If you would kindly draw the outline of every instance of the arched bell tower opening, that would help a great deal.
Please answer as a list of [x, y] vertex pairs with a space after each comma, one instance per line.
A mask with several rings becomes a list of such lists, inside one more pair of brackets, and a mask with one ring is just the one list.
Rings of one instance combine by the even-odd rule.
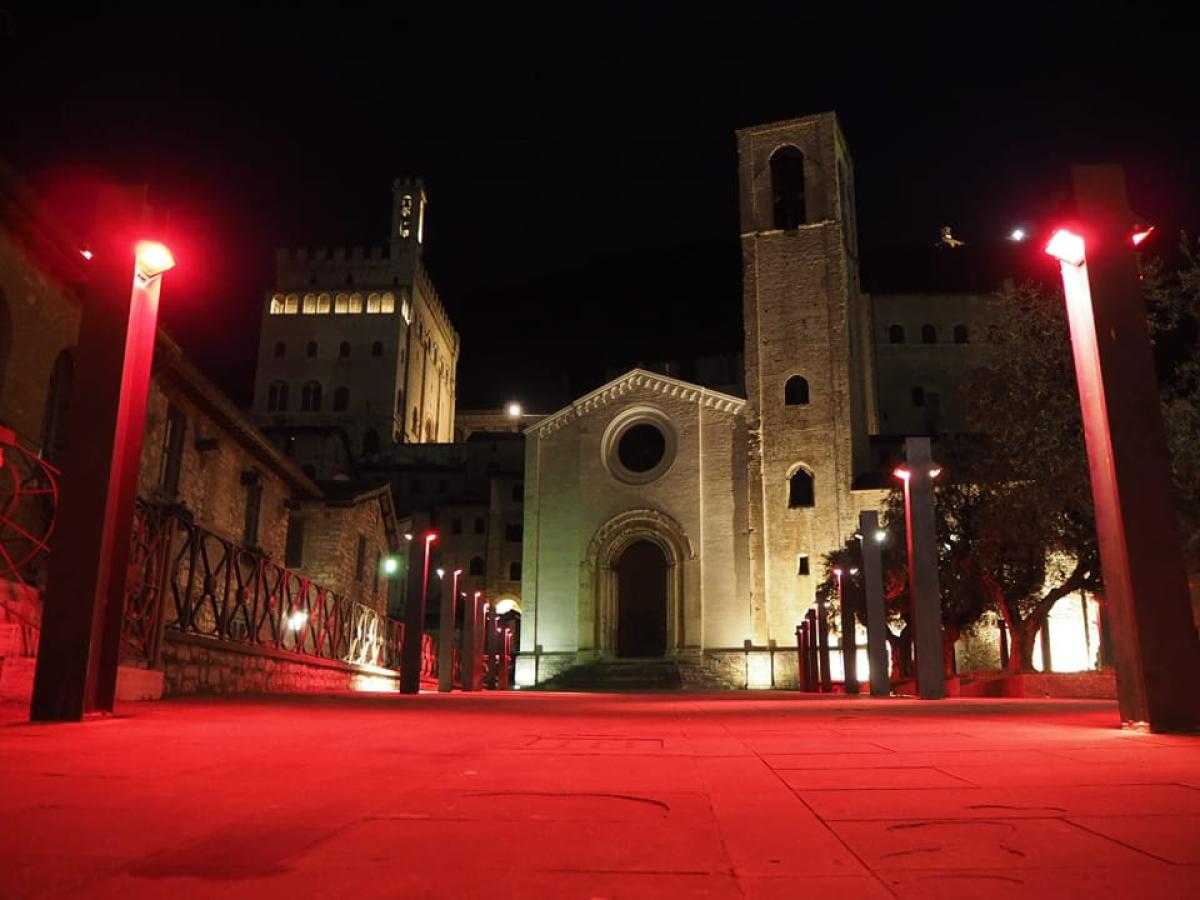
[[617, 599], [617, 626], [616, 655], [625, 658], [640, 658], [663, 657], [667, 649], [667, 612], [668, 568], [664, 553], [658, 545], [648, 540], [638, 540], [627, 546], [616, 563]]

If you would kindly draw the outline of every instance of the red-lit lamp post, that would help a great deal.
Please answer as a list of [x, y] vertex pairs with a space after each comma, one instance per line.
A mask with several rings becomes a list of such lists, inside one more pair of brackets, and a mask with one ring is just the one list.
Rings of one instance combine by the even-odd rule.
[[30, 714], [37, 721], [78, 721], [87, 713], [111, 713], [115, 701], [130, 541], [163, 274], [175, 265], [170, 251], [160, 243], [132, 239], [145, 207], [131, 194], [114, 191], [103, 196], [97, 223], [102, 232], [89, 259], [89, 283], [80, 326], [72, 408], [72, 434], [64, 461], [54, 549], [49, 558], [43, 616]]
[[[1121, 168], [1110, 166], [1073, 166], [1075, 212], [1085, 226], [1057, 231], [1045, 249], [1060, 262], [1088, 457], [1099, 547], [1111, 627], [1121, 721], [1156, 731], [1200, 729], [1200, 644], [1193, 621], [1170, 474], [1170, 464], [1146, 320], [1146, 311], [1129, 234], [1132, 221]], [[1132, 235], [1135, 247], [1149, 230]]]
[[453, 657], [455, 630], [455, 622], [458, 594], [458, 583], [463, 570], [457, 567], [452, 574], [452, 588], [450, 592], [446, 592], [443, 585], [441, 596], [439, 625], [438, 682], [439, 692], [451, 692], [453, 688]]
[[909, 586], [914, 632], [915, 669], [918, 695], [923, 699], [941, 699], [946, 697], [943, 638], [937, 558], [933, 481], [942, 471], [933, 463], [929, 437], [908, 437], [906, 441], [906, 465], [895, 469], [893, 474], [904, 484]]
[[479, 619], [483, 594], [482, 590], [476, 590], [466, 604], [464, 611], [462, 631], [462, 691], [479, 691], [479, 676], [480, 634]]
[[[402, 651], [401, 676], [401, 693], [419, 694], [423, 646], [425, 610], [427, 603], [432, 546], [439, 536], [435, 531], [427, 531], [421, 539], [423, 559], [419, 592], [415, 590], [414, 579], [410, 577], [405, 606], [405, 627]], [[415, 574], [416, 568], [410, 566], [410, 573]]]

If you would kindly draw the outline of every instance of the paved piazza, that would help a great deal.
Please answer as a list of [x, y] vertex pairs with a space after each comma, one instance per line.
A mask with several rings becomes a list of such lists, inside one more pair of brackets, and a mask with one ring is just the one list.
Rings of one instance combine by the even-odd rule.
[[482, 695], [181, 700], [126, 706], [116, 718], [56, 726], [23, 724], [17, 707], [0, 708], [0, 897], [138, 897], [743, 898], [1200, 897], [1200, 738], [1118, 731], [1114, 704], [1085, 701], [878, 700], [771, 694], [586, 695], [515, 693]]

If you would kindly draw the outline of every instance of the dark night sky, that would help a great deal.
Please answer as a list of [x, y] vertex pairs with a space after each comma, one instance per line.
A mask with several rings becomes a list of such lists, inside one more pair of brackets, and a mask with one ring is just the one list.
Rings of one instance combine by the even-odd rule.
[[0, 7], [0, 155], [37, 186], [52, 190], [83, 170], [149, 184], [155, 206], [169, 210], [181, 265], [163, 294], [166, 325], [203, 367], [240, 402], [248, 400], [262, 293], [270, 285], [275, 245], [382, 243], [388, 228], [390, 178], [414, 173], [428, 180], [428, 264], [463, 339], [459, 406], [493, 405], [515, 396], [545, 407], [596, 384], [604, 366], [741, 347], [734, 128], [836, 108], [855, 155], [866, 287], [889, 288], [879, 263], [896, 246], [928, 246], [944, 222], [977, 246], [999, 238], [1016, 223], [1038, 224], [1070, 161], [1127, 162], [1135, 206], [1169, 232], [1196, 224], [1198, 191], [1192, 167], [1199, 149], [1194, 42], [1181, 21], [1153, 4], [991, 4], [840, 4], [836, 15], [813, 17], [799, 4], [558, 4], [537, 12], [517, 4], [361, 7], [336, 3], [279, 13], [258, 6], [168, 5], [113, 11], [100, 2], [78, 11]]

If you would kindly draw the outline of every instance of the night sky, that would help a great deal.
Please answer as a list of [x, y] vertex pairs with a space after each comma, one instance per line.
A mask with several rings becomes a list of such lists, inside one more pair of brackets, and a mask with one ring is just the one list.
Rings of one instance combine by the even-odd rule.
[[343, 3], [279, 12], [266, 8], [163, 4], [114, 12], [98, 2], [77, 11], [0, 7], [0, 155], [33, 185], [51, 194], [85, 174], [148, 183], [155, 206], [168, 212], [180, 267], [164, 290], [164, 323], [201, 366], [241, 404], [249, 400], [262, 299], [271, 282], [275, 245], [382, 244], [388, 233], [391, 177], [419, 174], [428, 185], [427, 263], [463, 340], [459, 374], [460, 409], [517, 398], [546, 409], [598, 384], [607, 367], [741, 349], [735, 128], [830, 109], [838, 111], [855, 159], [865, 285], [886, 291], [897, 248], [930, 247], [943, 223], [974, 247], [1000, 240], [1014, 225], [1043, 226], [1070, 161], [1118, 161], [1128, 164], [1134, 206], [1168, 234], [1197, 225], [1197, 65], [1191, 31], [1157, 5], [831, 4], [839, 14], [815, 18], [800, 4], [559, 4], [536, 10], [517, 4], [357, 7]]

